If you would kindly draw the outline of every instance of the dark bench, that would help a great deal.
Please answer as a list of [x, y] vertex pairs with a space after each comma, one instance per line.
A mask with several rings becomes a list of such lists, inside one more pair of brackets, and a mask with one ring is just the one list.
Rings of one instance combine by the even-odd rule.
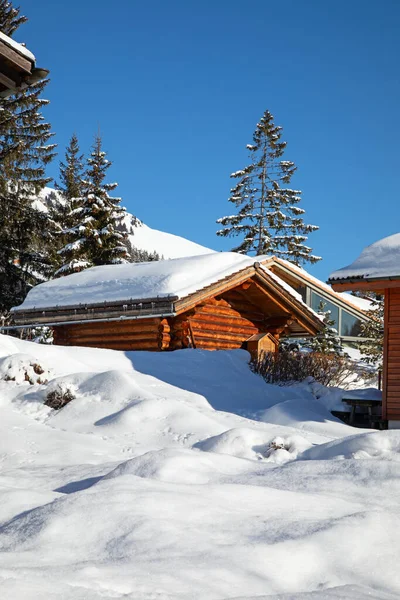
[[[363, 408], [367, 408], [367, 415], [368, 423], [371, 428], [376, 428], [381, 429], [385, 428], [386, 421], [382, 417], [382, 410], [381, 412], [382, 403], [382, 399], [370, 399], [361, 397], [357, 398], [349, 395], [349, 397], [344, 396], [342, 399], [343, 402], [351, 407], [348, 423], [351, 425], [355, 424], [356, 411], [357, 407]], [[378, 407], [381, 409], [377, 411]]]

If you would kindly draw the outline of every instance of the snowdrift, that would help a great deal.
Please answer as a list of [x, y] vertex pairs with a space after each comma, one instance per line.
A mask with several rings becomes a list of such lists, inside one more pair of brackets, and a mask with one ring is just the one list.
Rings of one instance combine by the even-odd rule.
[[[195, 350], [153, 354], [41, 346], [0, 335], [0, 551], [0, 598], [27, 599], [98, 600], [106, 598], [141, 600], [287, 598], [368, 599], [393, 600], [400, 595], [398, 566], [400, 513], [400, 432], [358, 432], [330, 417], [328, 397], [320, 398], [310, 384], [281, 388], [269, 386], [249, 370], [245, 351], [209, 352]], [[48, 394], [58, 386], [72, 390], [75, 398], [58, 412], [43, 404]], [[22, 375], [30, 363], [41, 365], [46, 382]]]

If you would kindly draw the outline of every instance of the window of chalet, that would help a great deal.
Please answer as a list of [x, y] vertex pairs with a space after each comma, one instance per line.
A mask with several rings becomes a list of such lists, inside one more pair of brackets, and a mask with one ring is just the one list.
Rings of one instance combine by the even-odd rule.
[[334, 327], [339, 330], [339, 308], [335, 305], [320, 295], [313, 291], [311, 293], [311, 308], [317, 312], [318, 312], [321, 302], [325, 303], [324, 304], [324, 311], [330, 311], [330, 315], [329, 318], [334, 321]]
[[304, 303], [307, 303], [307, 290], [308, 290], [307, 286], [303, 285], [297, 287], [296, 290], [301, 296]]
[[360, 320], [350, 314], [342, 309], [341, 314], [341, 328], [340, 335], [350, 337], [359, 337], [361, 330], [361, 324]]

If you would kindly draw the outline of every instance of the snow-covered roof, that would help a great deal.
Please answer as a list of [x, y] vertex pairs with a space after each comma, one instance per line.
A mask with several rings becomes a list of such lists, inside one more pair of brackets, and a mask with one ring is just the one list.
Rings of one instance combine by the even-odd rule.
[[230, 252], [215, 252], [205, 255], [160, 261], [93, 267], [75, 274], [49, 281], [34, 287], [18, 310], [22, 310], [105, 302], [152, 299], [173, 297], [180, 299], [253, 265], [267, 257], [250, 257]]
[[352, 307], [365, 312], [371, 309], [371, 301], [354, 296], [346, 292], [335, 292], [330, 285], [313, 276], [303, 268], [281, 258], [271, 257], [268, 262], [268, 266], [270, 266], [274, 263], [283, 265], [284, 266], [293, 273], [314, 284], [322, 290], [334, 298], [337, 298], [343, 301], [347, 304], [351, 304]]
[[34, 63], [36, 59], [32, 52], [29, 51], [26, 47], [4, 34], [4, 33], [0, 32], [0, 40], [30, 61]]
[[341, 280], [358, 279], [367, 281], [372, 280], [386, 279], [394, 277], [400, 277], [400, 233], [397, 233], [384, 238], [372, 244], [364, 249], [359, 257], [350, 265], [335, 271], [330, 275], [329, 280], [333, 282]]
[[358, 297], [351, 294], [347, 292], [341, 292], [337, 294], [342, 297], [345, 301], [350, 303], [365, 312], [373, 309], [373, 305], [372, 301], [365, 298]]

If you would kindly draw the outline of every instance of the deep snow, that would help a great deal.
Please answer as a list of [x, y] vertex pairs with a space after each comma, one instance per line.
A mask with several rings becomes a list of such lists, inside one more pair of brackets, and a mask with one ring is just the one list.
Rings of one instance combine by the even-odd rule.
[[[247, 368], [248, 355], [245, 351], [211, 352], [192, 350], [169, 353], [128, 353], [80, 348], [46, 347], [0, 335], [0, 378], [8, 374], [17, 381], [0, 381], [0, 552], [0, 598], [7, 600], [79, 600], [113, 598], [134, 600], [221, 599], [328, 600], [393, 599], [400, 597], [400, 575], [398, 569], [400, 510], [400, 433], [355, 430], [331, 417], [327, 407], [338, 400], [340, 390], [327, 391], [312, 383], [283, 388], [267, 385]], [[43, 405], [46, 395], [57, 386], [68, 387], [77, 398], [58, 412]], [[42, 383], [29, 383], [21, 373], [37, 371], [40, 364]]]
[[399, 261], [400, 257], [400, 232], [377, 241], [363, 249], [359, 257], [351, 264], [335, 271], [329, 277], [330, 281], [355, 278], [360, 279], [374, 279], [394, 277], [398, 277], [400, 273]]

